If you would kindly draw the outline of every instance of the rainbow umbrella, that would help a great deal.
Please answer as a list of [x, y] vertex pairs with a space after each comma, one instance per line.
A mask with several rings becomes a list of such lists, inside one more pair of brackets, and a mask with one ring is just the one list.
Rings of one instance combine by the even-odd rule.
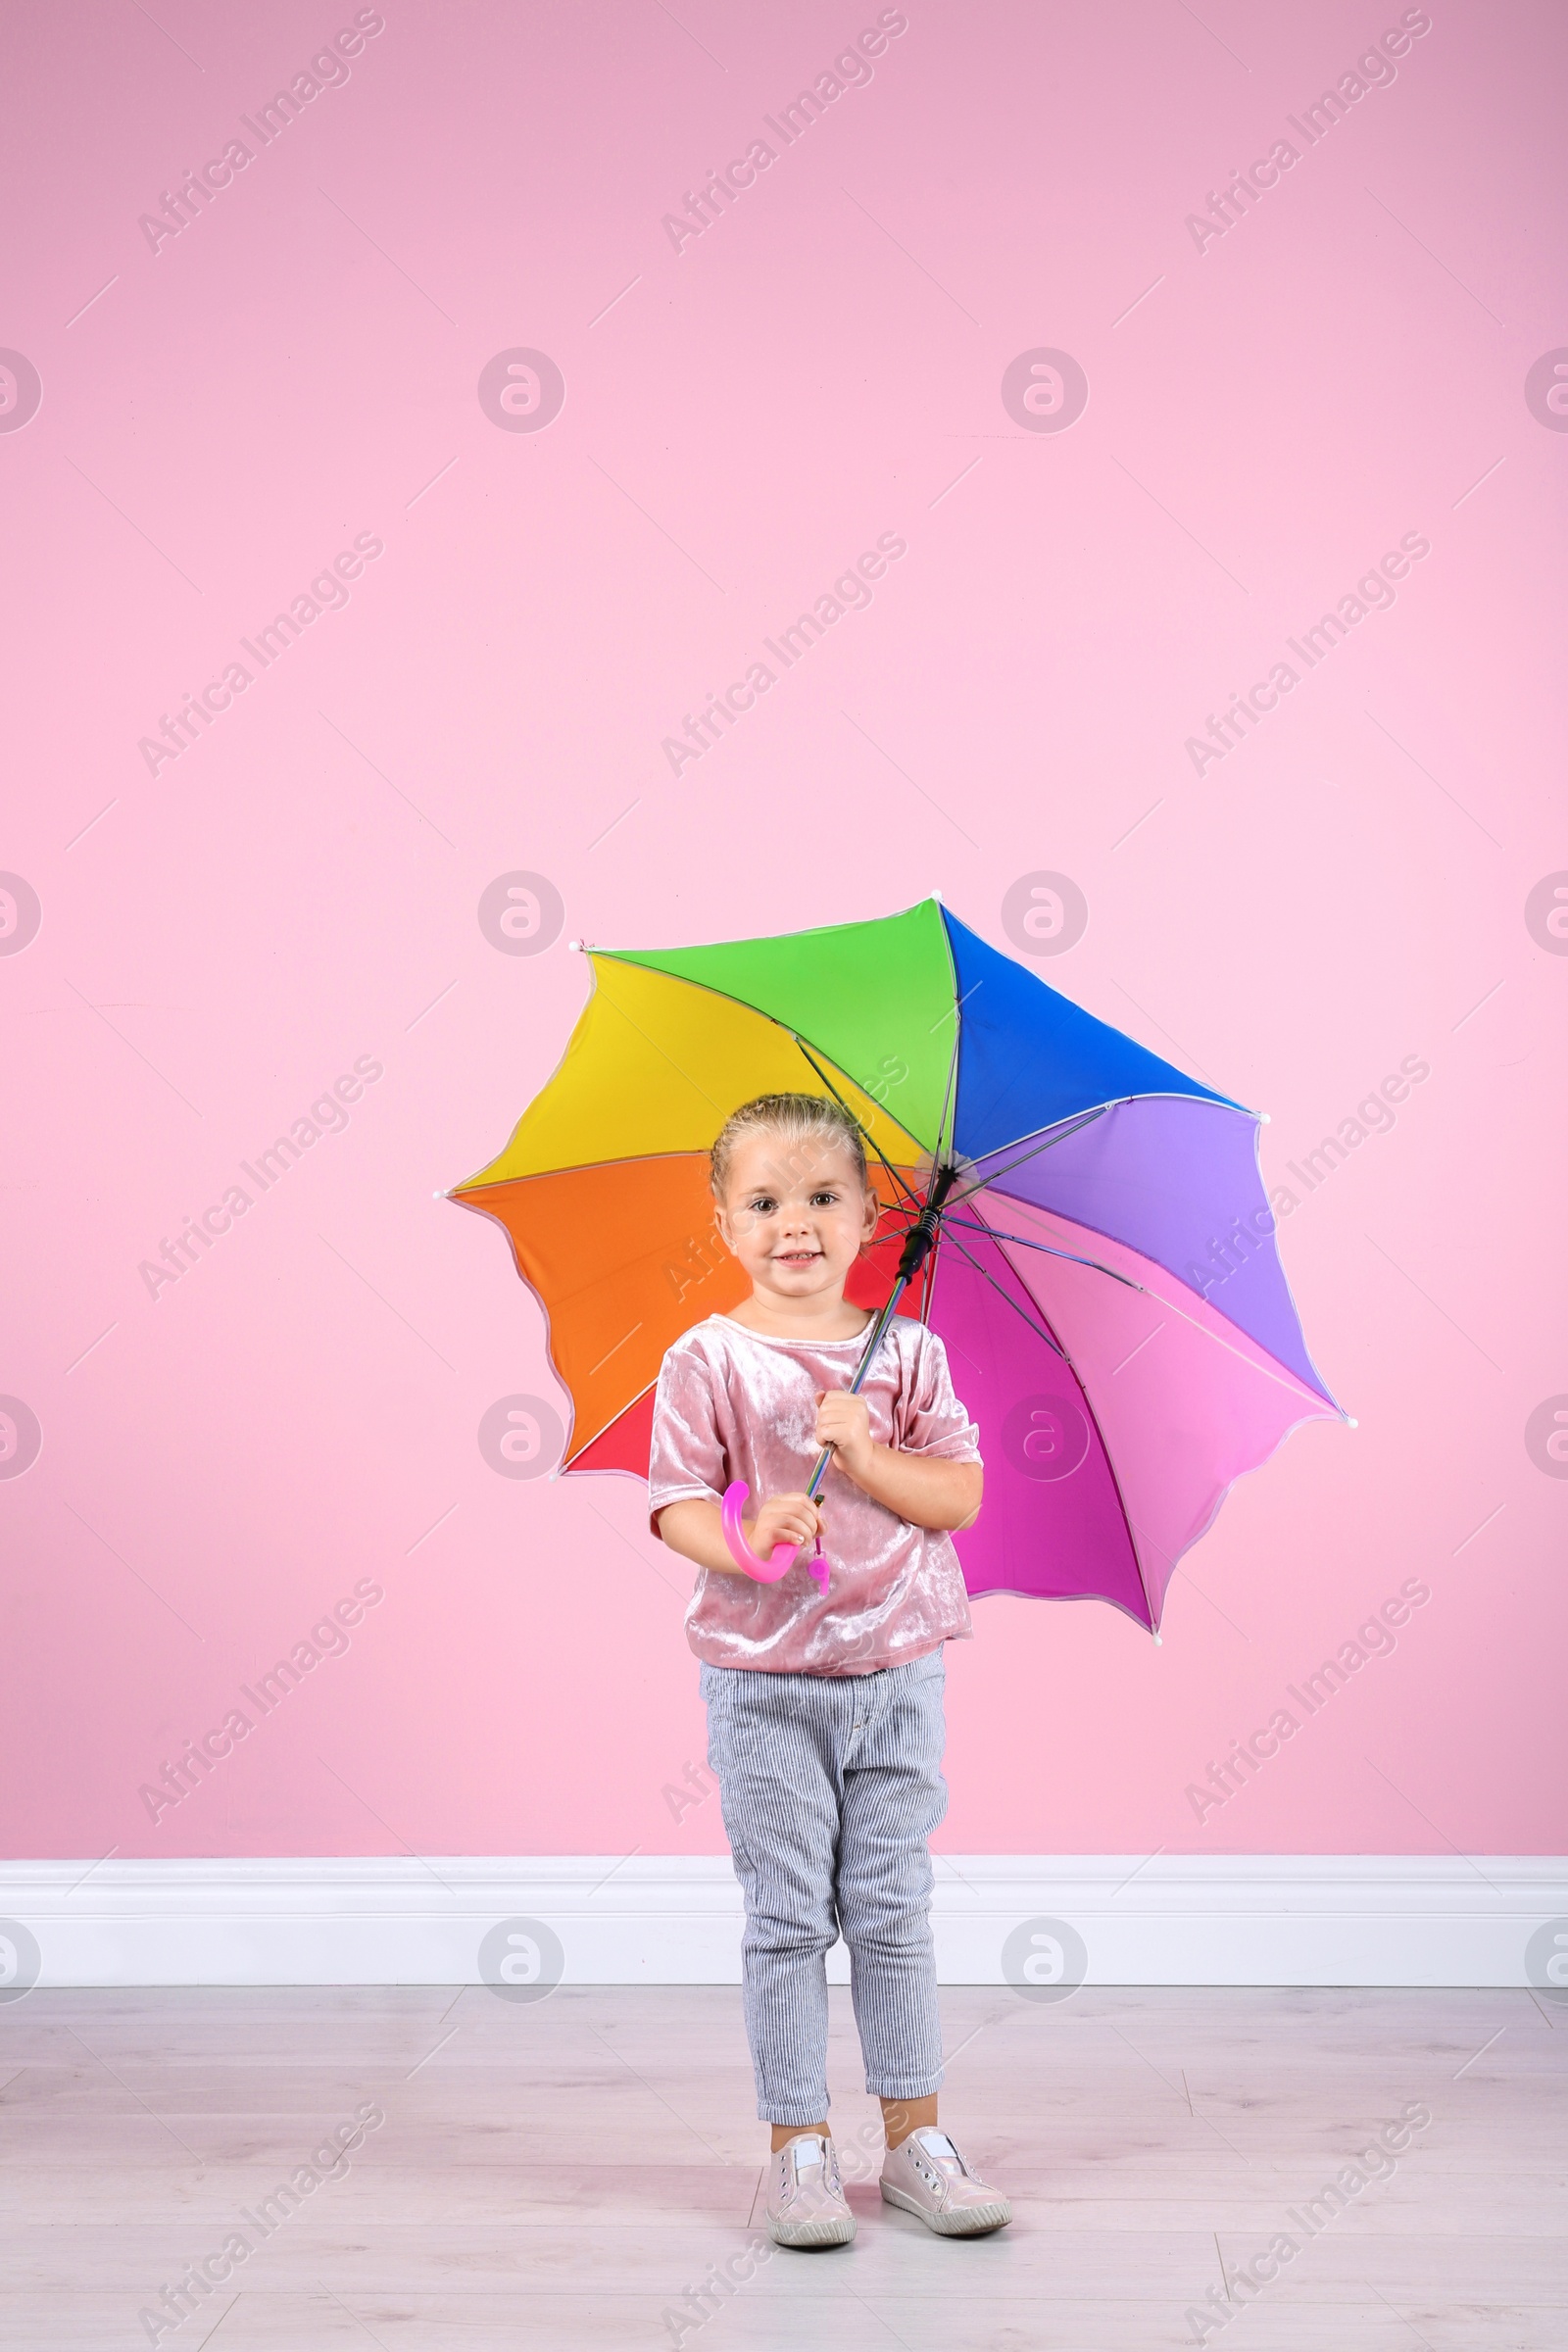
[[503, 1153], [450, 1196], [503, 1226], [519, 1274], [545, 1308], [551, 1361], [573, 1405], [561, 1475], [648, 1474], [654, 1391], [664, 1350], [689, 1326], [750, 1294], [713, 1225], [707, 1152], [725, 1116], [755, 1095], [801, 1091], [834, 1095], [862, 1122], [883, 1218], [845, 1289], [854, 1304], [920, 1315], [944, 1341], [956, 1389], [980, 1429], [987, 1482], [981, 1518], [957, 1540], [968, 1592], [1106, 1599], [1154, 1632], [1175, 1564], [1210, 1526], [1233, 1481], [1265, 1461], [1301, 1421], [1345, 1417], [1311, 1362], [1282, 1266], [1257, 1158], [1258, 1115], [1189, 1077], [990, 946], [933, 897], [898, 914], [773, 937], [672, 949], [588, 950], [595, 987], [554, 1074], [525, 1111]]

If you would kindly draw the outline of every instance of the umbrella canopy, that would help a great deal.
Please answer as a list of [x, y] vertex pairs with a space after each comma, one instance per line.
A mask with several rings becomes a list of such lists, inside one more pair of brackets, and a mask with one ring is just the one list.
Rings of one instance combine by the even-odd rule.
[[1258, 1115], [1189, 1077], [990, 946], [934, 899], [882, 918], [773, 937], [665, 950], [588, 950], [596, 986], [553, 1076], [525, 1111], [504, 1152], [450, 1197], [497, 1220], [547, 1318], [551, 1360], [574, 1407], [563, 1474], [648, 1473], [654, 1390], [665, 1348], [702, 1316], [734, 1308], [751, 1287], [714, 1228], [708, 1152], [724, 1119], [745, 1101], [774, 1091], [834, 1095], [861, 1121], [884, 1216], [845, 1288], [853, 1303], [879, 1309], [890, 1299], [902, 1244], [934, 1187], [943, 1194], [936, 1244], [896, 1310], [921, 1315], [944, 1341], [956, 1389], [979, 1427], [987, 1480], [981, 1518], [958, 1539], [967, 1590], [1057, 1598], [1102, 1596], [1153, 1631], [1175, 1564], [1211, 1523], [1230, 1486], [1305, 1419], [1345, 1417], [1311, 1362], [1281, 1263], [1257, 1157]]

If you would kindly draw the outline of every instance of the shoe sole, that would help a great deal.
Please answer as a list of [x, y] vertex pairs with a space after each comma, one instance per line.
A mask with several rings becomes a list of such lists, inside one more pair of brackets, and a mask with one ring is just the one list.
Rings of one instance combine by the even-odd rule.
[[812, 2221], [793, 2224], [769, 2219], [767, 2223], [768, 2233], [775, 2243], [793, 2248], [815, 2248], [847, 2243], [855, 2237], [857, 2225], [853, 2214], [838, 2218], [828, 2216]]
[[1010, 2222], [1012, 2217], [1010, 2203], [1004, 2199], [948, 2213], [931, 2211], [906, 2192], [881, 2182], [882, 2200], [914, 2214], [937, 2234], [963, 2236], [987, 2233]]

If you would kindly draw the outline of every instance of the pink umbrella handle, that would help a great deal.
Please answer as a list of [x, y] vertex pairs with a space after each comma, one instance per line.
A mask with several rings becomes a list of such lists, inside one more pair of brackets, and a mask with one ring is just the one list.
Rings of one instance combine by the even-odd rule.
[[[765, 1560], [752, 1548], [743, 1529], [742, 1506], [751, 1494], [748, 1483], [736, 1480], [726, 1488], [721, 1506], [721, 1522], [727, 1545], [738, 1566], [759, 1582], [779, 1582], [796, 1558], [799, 1546], [784, 1541], [774, 1545], [770, 1559]], [[822, 1552], [818, 1534], [815, 1552], [808, 1567], [825, 1594], [829, 1584], [829, 1564]]]

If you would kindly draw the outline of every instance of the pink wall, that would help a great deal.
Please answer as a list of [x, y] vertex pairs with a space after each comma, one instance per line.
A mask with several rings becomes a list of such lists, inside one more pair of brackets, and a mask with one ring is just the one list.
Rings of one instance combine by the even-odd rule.
[[[498, 1397], [554, 1391], [539, 1319], [493, 1228], [431, 1198], [490, 1158], [561, 1052], [589, 978], [566, 938], [628, 946], [790, 928], [893, 910], [933, 890], [1002, 947], [1008, 888], [1039, 868], [1068, 873], [1088, 899], [1088, 932], [1044, 971], [1087, 1006], [1267, 1111], [1271, 1181], [1413, 1054], [1431, 1075], [1288, 1219], [1282, 1245], [1315, 1356], [1360, 1428], [1311, 1427], [1239, 1490], [1176, 1582], [1160, 1649], [1105, 1607], [987, 1600], [950, 1665], [952, 1850], [1545, 1851], [1561, 1843], [1564, 1465], [1540, 1434], [1568, 1382], [1560, 1271], [1563, 947], [1542, 911], [1568, 855], [1561, 801], [1560, 582], [1567, 419], [1526, 376], [1568, 338], [1562, 269], [1561, 11], [1544, 5], [1115, 8], [909, 3], [906, 28], [792, 147], [763, 125], [879, 15], [855, 0], [774, 9], [386, 0], [382, 28], [266, 148], [242, 123], [356, 16], [352, 3], [62, 5], [12, 20], [11, 281], [0, 336], [39, 371], [42, 407], [1, 443], [13, 675], [0, 863], [34, 891], [0, 900], [5, 1264], [0, 1388], [37, 1417], [42, 1452], [0, 1486], [8, 1603], [4, 1845], [23, 1856], [720, 1850], [717, 1800], [673, 1809], [665, 1791], [704, 1751], [681, 1563], [650, 1540], [636, 1485], [503, 1479], [475, 1441]], [[720, 746], [674, 776], [661, 741], [885, 530], [909, 553]], [[194, 1793], [151, 1819], [137, 1791], [365, 1578], [384, 1597]], [[1411, 1577], [1431, 1597], [1243, 1792], [1199, 1814], [1186, 1790]], [[1199, 763], [1185, 746], [1407, 533], [1430, 550], [1238, 749]], [[156, 1298], [137, 1269], [364, 1056], [379, 1070], [350, 1113]], [[565, 928], [537, 957], [498, 953], [476, 920], [482, 892], [521, 868], [560, 890]], [[522, 346], [560, 367], [565, 405], [539, 432], [500, 430], [475, 392], [488, 362]], [[1045, 346], [1087, 372], [1088, 409], [1059, 434], [1003, 404], [1004, 370]], [[267, 670], [240, 647], [363, 534], [381, 552]], [[1312, 146], [1289, 123], [1390, 28], [1431, 24]], [[760, 135], [778, 160], [678, 252], [662, 216]], [[188, 226], [152, 244], [139, 217], [238, 134], [257, 152]], [[237, 658], [253, 680], [179, 758], [149, 761], [138, 742]], [[1289, 138], [1301, 154], [1222, 235], [1189, 226], [1231, 172]]]

